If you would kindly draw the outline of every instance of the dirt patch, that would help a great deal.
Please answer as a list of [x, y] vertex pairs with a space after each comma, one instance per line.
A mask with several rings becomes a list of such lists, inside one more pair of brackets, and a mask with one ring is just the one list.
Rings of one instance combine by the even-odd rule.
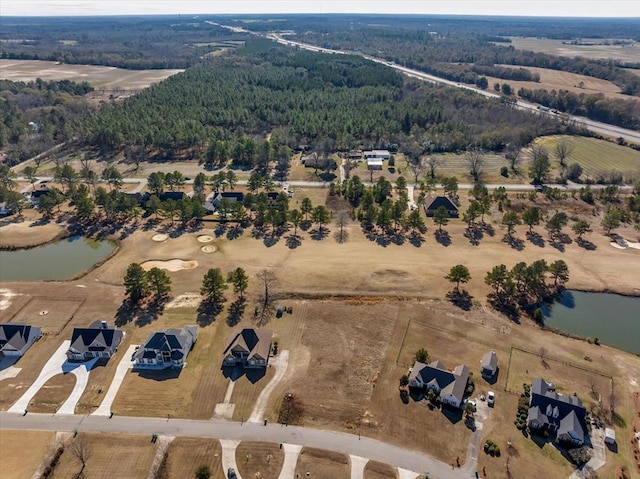
[[192, 270], [198, 268], [198, 262], [193, 260], [172, 259], [164, 261], [157, 260], [147, 261], [141, 264], [142, 268], [147, 271], [155, 267], [166, 270], [171, 272], [175, 272], [185, 270]]
[[188, 292], [178, 296], [168, 303], [166, 307], [169, 308], [196, 307], [202, 300], [202, 296], [198, 293], [190, 293]]

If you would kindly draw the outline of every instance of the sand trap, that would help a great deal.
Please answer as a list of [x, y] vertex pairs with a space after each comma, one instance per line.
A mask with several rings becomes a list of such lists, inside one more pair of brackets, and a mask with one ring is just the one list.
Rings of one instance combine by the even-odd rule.
[[214, 253], [217, 249], [215, 246], [211, 245], [206, 245], [201, 247], [201, 251], [205, 253]]
[[188, 292], [187, 293], [180, 295], [167, 304], [167, 308], [189, 307], [193, 307], [197, 306], [202, 300], [201, 294]]
[[615, 248], [620, 249], [625, 249], [629, 248], [636, 249], [640, 249], [640, 243], [626, 240], [623, 238], [617, 237], [616, 241], [610, 242], [610, 245]]
[[623, 249], [627, 249], [627, 246], [625, 246], [621, 245], [616, 242], [610, 242], [610, 245], [615, 248], [625, 250]]
[[167, 240], [168, 239], [168, 235], [164, 234], [155, 234], [151, 239], [156, 242], [162, 242]]
[[141, 264], [142, 268], [148, 271], [152, 268], [156, 267], [162, 269], [173, 272], [184, 270], [190, 270], [194, 269], [198, 267], [198, 262], [193, 260], [186, 261], [178, 259], [171, 259], [173, 260], [161, 261], [147, 261]]
[[48, 311], [46, 310], [42, 310], [44, 311], [40, 311], [39, 314], [41, 316], [47, 315], [48, 313]]
[[197, 237], [198, 242], [204, 243], [208, 243], [214, 240], [214, 237], [213, 237], [209, 235], [201, 235]]

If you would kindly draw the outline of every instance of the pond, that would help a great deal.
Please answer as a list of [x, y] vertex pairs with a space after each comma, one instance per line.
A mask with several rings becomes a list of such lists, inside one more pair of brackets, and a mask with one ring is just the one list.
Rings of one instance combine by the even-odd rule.
[[63, 240], [43, 246], [31, 249], [11, 251], [0, 251], [0, 281], [24, 281], [63, 280], [72, 278], [89, 269], [112, 253], [116, 247], [116, 243], [112, 241], [99, 241], [79, 236], [73, 236]]
[[601, 343], [636, 354], [640, 354], [640, 297], [630, 297], [607, 293], [598, 293], [566, 290], [558, 301], [549, 308], [542, 308], [545, 315], [545, 324], [562, 331], [584, 337], [598, 338]]

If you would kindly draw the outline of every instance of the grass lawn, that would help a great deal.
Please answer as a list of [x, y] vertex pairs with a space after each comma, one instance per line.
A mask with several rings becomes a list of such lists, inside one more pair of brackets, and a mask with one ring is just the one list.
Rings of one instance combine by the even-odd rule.
[[558, 135], [538, 138], [535, 143], [545, 146], [554, 165], [557, 170], [557, 160], [555, 154], [555, 147], [560, 140], [564, 140], [573, 150], [565, 161], [569, 165], [576, 162], [581, 165], [584, 171], [583, 178], [594, 179], [600, 174], [613, 170], [628, 174], [638, 175], [640, 171], [640, 151], [600, 139], [575, 136]]
[[333, 479], [346, 478], [350, 477], [350, 465], [349, 458], [342, 454], [308, 447], [304, 447], [299, 456], [295, 472], [300, 478], [307, 477], [305, 473], [310, 472], [310, 477], [322, 479]]
[[71, 373], [64, 374], [60, 373], [48, 380], [30, 401], [28, 408], [30, 412], [43, 413], [55, 413], [60, 406], [65, 402], [71, 393], [76, 383], [76, 376]]
[[[43, 333], [56, 335], [60, 334], [65, 327], [78, 311], [84, 302], [84, 298], [80, 297], [67, 297], [63, 298], [55, 297], [51, 297], [35, 296], [10, 320], [14, 323], [24, 323], [40, 327]], [[85, 327], [89, 325], [92, 321], [88, 319]], [[69, 336], [63, 339], [71, 339], [70, 333]]]
[[279, 476], [284, 460], [284, 450], [279, 448], [279, 444], [271, 443], [248, 441], [244, 441], [239, 444], [236, 450], [236, 461], [239, 475], [246, 478], [275, 478]]
[[[90, 433], [83, 433], [88, 441], [90, 453], [84, 472], [84, 477], [95, 479], [110, 479], [117, 478], [138, 479], [145, 479], [152, 464], [156, 449], [156, 444], [151, 443], [149, 435], [140, 436], [119, 434]], [[71, 453], [68, 444], [54, 472], [53, 478], [67, 479], [74, 476], [80, 469], [80, 464], [77, 458]]]
[[363, 479], [396, 479], [398, 476], [398, 470], [390, 465], [371, 460], [367, 464], [364, 470]]
[[271, 367], [267, 367], [264, 375], [260, 378], [260, 372], [256, 371], [249, 371], [248, 374], [244, 374], [236, 380], [231, 399], [231, 403], [235, 404], [233, 419], [239, 421], [248, 419], [252, 412], [257, 399], [264, 387], [268, 384], [275, 374], [275, 368]]
[[169, 477], [174, 478], [190, 478], [195, 477], [195, 473], [200, 465], [208, 465], [212, 471], [211, 479], [226, 479], [226, 475], [222, 467], [222, 456], [221, 447], [219, 441], [215, 439], [181, 437], [177, 437], [171, 443], [168, 450], [168, 457], [167, 461]]
[[30, 478], [42, 463], [46, 455], [54, 449], [56, 432], [27, 431], [16, 431], [4, 429], [0, 431], [0, 463], [2, 467], [0, 474], [3, 479], [17, 479]]

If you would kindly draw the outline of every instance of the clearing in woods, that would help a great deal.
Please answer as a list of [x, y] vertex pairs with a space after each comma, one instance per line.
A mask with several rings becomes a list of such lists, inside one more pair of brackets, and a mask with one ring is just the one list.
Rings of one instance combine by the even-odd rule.
[[[571, 57], [580, 56], [585, 58], [594, 59], [617, 60], [623, 62], [636, 63], [640, 62], [640, 50], [637, 43], [633, 43], [633, 47], [627, 47], [620, 45], [573, 45], [564, 43], [566, 40], [527, 37], [510, 37], [512, 43], [510, 45], [517, 49], [548, 53], [552, 55]], [[605, 39], [590, 39], [582, 38], [583, 42], [603, 43]]]
[[584, 170], [583, 176], [592, 179], [599, 174], [616, 170], [624, 174], [640, 175], [640, 151], [603, 140], [591, 138], [561, 135], [555, 135], [538, 138], [535, 143], [544, 146], [547, 150], [552, 161], [557, 162], [555, 148], [559, 141], [564, 141], [573, 149], [565, 161], [567, 165], [578, 163]]

